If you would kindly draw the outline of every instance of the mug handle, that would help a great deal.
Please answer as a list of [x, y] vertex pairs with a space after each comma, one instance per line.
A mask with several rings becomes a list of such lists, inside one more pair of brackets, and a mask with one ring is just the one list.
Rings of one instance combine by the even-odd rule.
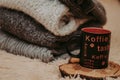
[[[66, 48], [68, 54], [73, 57], [78, 58], [79, 58], [81, 51], [81, 47], [79, 48], [80, 50], [79, 54], [77, 55], [71, 53], [68, 47], [70, 47], [68, 45], [70, 42], [71, 41], [74, 39], [80, 38], [79, 39], [81, 38], [81, 35], [76, 35], [72, 37], [68, 40]], [[81, 45], [81, 41], [80, 43], [77, 43]]]

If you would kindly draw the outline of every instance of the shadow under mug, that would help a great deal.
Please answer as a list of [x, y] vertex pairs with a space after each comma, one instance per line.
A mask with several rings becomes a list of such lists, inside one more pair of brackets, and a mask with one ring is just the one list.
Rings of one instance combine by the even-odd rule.
[[111, 31], [105, 29], [99, 28], [90, 27], [88, 28], [82, 28], [81, 30], [81, 34], [76, 36], [73, 36], [68, 42], [68, 43], [74, 39], [75, 38], [79, 38], [80, 42], [78, 43], [80, 51], [81, 52], [77, 55], [73, 54], [69, 51], [69, 46], [67, 46], [67, 50], [68, 54], [72, 57], [75, 57], [80, 58], [80, 65], [87, 68], [96, 69], [102, 69], [107, 67], [108, 65], [109, 53], [110, 49], [110, 45]]

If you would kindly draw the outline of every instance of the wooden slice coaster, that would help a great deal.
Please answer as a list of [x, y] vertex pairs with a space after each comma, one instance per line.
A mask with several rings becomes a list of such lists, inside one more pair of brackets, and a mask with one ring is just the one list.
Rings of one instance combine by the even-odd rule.
[[[106, 78], [107, 77], [116, 77], [114, 78], [120, 77], [120, 65], [117, 64], [113, 62], [109, 62], [109, 66], [107, 68], [103, 69], [91, 69], [80, 66], [80, 64], [76, 63], [80, 60], [74, 58], [74, 60], [72, 57], [72, 60], [71, 58], [69, 62], [71, 63], [64, 64], [59, 66], [60, 71], [63, 77], [66, 76], [72, 76], [79, 75], [84, 78], [90, 79], [91, 80], [91, 79], [94, 80], [102, 80]], [[75, 62], [70, 62], [73, 61]]]

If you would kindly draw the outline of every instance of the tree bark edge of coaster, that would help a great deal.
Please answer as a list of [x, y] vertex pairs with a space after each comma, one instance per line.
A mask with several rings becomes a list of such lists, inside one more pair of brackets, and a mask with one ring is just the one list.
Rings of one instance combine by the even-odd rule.
[[106, 77], [110, 77], [115, 78], [120, 77], [120, 65], [116, 63], [110, 61], [109, 64], [108, 68], [104, 69], [91, 69], [80, 66], [80, 64], [76, 63], [67, 63], [59, 66], [59, 70], [60, 70], [62, 76], [65, 77], [65, 76], [74, 77], [80, 76], [82, 78], [86, 78], [88, 80], [92, 80], [90, 79], [95, 80], [105, 80]]

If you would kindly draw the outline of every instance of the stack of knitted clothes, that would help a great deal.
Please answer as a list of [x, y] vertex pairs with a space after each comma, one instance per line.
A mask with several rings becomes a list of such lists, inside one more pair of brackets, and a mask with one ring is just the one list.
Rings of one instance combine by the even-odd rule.
[[78, 39], [73, 40], [71, 43], [67, 43], [70, 38], [76, 35], [81, 35], [81, 28], [86, 27], [102, 27], [106, 22], [106, 15], [104, 7], [96, 0], [0, 0], [0, 48], [14, 54], [27, 56], [28, 57], [34, 58], [38, 58], [45, 62], [48, 62], [63, 54], [67, 53], [66, 48], [67, 45], [71, 51], [73, 51], [79, 48], [78, 43], [81, 41]]

